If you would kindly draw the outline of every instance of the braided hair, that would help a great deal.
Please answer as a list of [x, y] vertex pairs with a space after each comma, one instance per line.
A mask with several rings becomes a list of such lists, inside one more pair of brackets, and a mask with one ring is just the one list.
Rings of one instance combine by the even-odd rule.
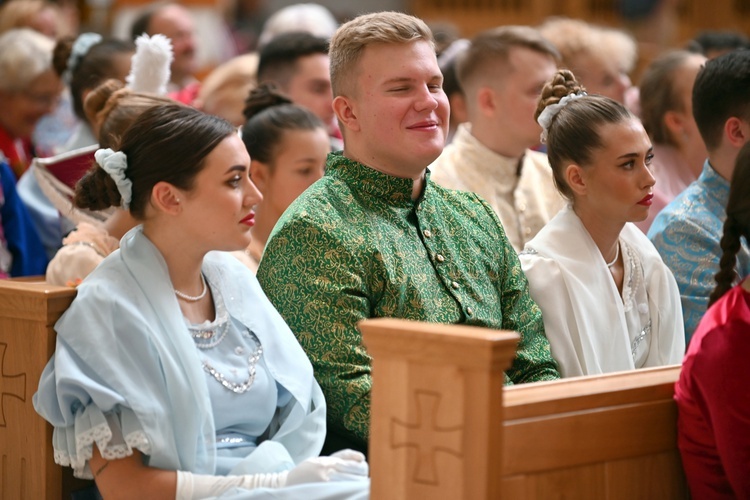
[[709, 307], [728, 291], [739, 277], [736, 270], [736, 258], [741, 246], [741, 238], [744, 237], [746, 242], [750, 242], [750, 141], [743, 146], [738, 155], [731, 183], [729, 196], [726, 208], [727, 217], [724, 225], [722, 237], [720, 243], [722, 254], [719, 266], [719, 270], [715, 276], [716, 286], [709, 297]]

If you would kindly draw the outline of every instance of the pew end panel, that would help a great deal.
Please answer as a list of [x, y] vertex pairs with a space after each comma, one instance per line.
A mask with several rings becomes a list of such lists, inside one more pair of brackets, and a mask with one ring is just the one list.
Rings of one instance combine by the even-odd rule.
[[71, 303], [76, 293], [74, 289], [49, 285], [40, 279], [0, 280], [0, 498], [25, 500], [30, 499], [59, 500], [83, 484], [73, 478], [71, 470], [62, 468], [54, 463], [52, 447], [52, 428], [34, 411], [32, 400], [41, 374], [55, 347], [54, 324]]
[[499, 498], [502, 430], [499, 417], [502, 413], [502, 390], [505, 370], [512, 364], [518, 340], [518, 334], [467, 326], [426, 324], [403, 320], [380, 318], [359, 323], [369, 353], [373, 356], [373, 387], [371, 395], [371, 418], [369, 460], [372, 473], [371, 498], [378, 499], [451, 498], [491, 499]]

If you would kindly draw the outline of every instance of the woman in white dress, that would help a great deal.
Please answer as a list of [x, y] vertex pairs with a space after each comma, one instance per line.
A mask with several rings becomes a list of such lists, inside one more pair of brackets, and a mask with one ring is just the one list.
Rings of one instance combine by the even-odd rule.
[[632, 223], [646, 218], [653, 198], [654, 177], [650, 168], [654, 150], [641, 122], [619, 103], [606, 97], [586, 94], [569, 70], [560, 70], [543, 90], [537, 112], [556, 185], [570, 203], [529, 242], [519, 257], [529, 281], [531, 294], [541, 309], [552, 352], [564, 377], [596, 374], [679, 363], [684, 353], [685, 344], [679, 293], [675, 280], [651, 243]]

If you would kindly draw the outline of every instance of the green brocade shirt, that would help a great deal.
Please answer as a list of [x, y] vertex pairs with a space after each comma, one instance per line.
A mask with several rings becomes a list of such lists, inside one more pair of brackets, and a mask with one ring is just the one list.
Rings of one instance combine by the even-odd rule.
[[545, 335], [541, 312], [529, 295], [528, 284], [516, 254], [507, 239], [498, 217], [486, 202], [473, 193], [445, 189], [429, 181], [428, 171], [422, 196], [412, 201], [413, 180], [389, 176], [345, 157], [339, 152], [328, 156], [326, 175], [300, 196], [281, 217], [269, 238], [257, 275], [264, 290], [297, 337], [310, 358], [328, 405], [328, 432], [345, 436], [366, 447], [369, 425], [371, 378], [371, 361], [355, 323], [369, 317], [392, 317], [446, 324], [464, 324], [517, 331], [521, 336], [516, 359], [506, 374], [506, 383], [523, 383], [560, 378]]

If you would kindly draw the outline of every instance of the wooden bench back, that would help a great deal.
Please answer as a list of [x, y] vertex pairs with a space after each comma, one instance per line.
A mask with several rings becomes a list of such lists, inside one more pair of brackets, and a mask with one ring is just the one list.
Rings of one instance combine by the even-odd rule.
[[603, 499], [687, 499], [687, 489], [676, 444], [676, 407], [671, 397], [679, 372], [678, 366], [507, 387], [502, 386], [503, 372], [513, 359], [517, 336], [511, 333], [453, 325], [432, 325], [389, 319], [363, 321], [360, 326], [373, 361], [370, 451], [373, 499], [546, 499], [550, 498]]
[[[374, 359], [370, 456], [372, 476], [372, 498], [393, 500], [421, 498], [460, 500], [561, 498], [648, 499], [686, 498], [686, 486], [676, 446], [676, 410], [672, 397], [679, 366], [510, 387], [503, 387], [504, 373], [514, 357], [518, 336], [514, 333], [454, 325], [437, 325], [390, 319], [374, 319], [360, 323], [365, 342]], [[35, 282], [0, 281], [0, 499], [67, 499], [71, 490], [81, 487], [69, 471], [54, 464], [51, 440], [52, 429], [33, 410], [32, 398], [42, 371], [55, 348], [54, 324], [74, 298], [75, 290]]]

